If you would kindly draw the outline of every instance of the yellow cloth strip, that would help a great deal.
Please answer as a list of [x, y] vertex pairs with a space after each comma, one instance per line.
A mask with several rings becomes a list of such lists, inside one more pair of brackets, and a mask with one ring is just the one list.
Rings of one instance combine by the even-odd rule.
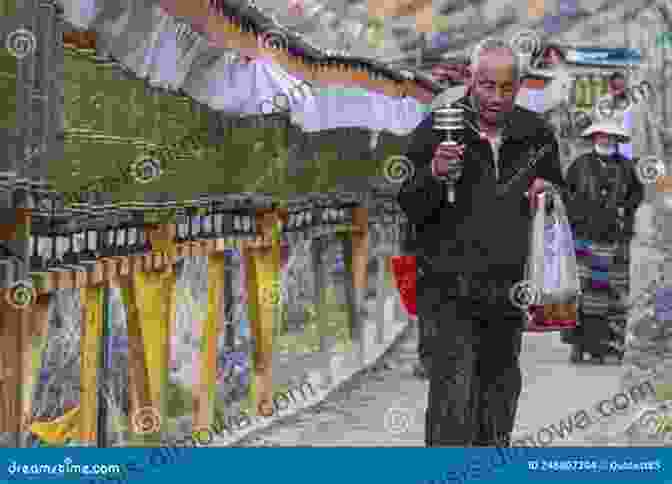
[[77, 440], [81, 433], [81, 414], [80, 407], [75, 407], [67, 412], [62, 416], [50, 422], [35, 422], [30, 425], [30, 431], [43, 441], [51, 445], [65, 445], [68, 440]]
[[80, 405], [81, 409], [80, 442], [85, 443], [96, 443], [97, 429], [97, 417], [98, 407], [97, 403], [98, 393], [97, 373], [99, 365], [103, 323], [103, 287], [88, 287], [81, 289], [81, 299], [85, 319], [82, 323], [82, 334], [80, 342], [81, 360], [81, 384]]
[[136, 272], [133, 276], [133, 284], [130, 290], [135, 292], [134, 297], [136, 314], [140, 321], [151, 394], [153, 406], [165, 417], [166, 405], [165, 401], [168, 378], [168, 365], [169, 333], [174, 326], [175, 314], [175, 286], [176, 280], [175, 273], [171, 270], [164, 272]]

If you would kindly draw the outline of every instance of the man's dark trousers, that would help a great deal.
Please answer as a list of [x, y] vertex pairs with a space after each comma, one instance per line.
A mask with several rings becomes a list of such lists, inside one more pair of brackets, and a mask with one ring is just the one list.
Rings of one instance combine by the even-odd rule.
[[[522, 334], [522, 318], [506, 310], [500, 302], [488, 305], [473, 289], [466, 296], [451, 285], [447, 285], [445, 277], [425, 273], [418, 281], [417, 291], [418, 311], [428, 332], [423, 342], [425, 358], [429, 359], [430, 383], [426, 421], [425, 441], [427, 446], [509, 446], [523, 380], [519, 363]], [[508, 293], [509, 282], [490, 282], [489, 287], [499, 287], [501, 294]]]

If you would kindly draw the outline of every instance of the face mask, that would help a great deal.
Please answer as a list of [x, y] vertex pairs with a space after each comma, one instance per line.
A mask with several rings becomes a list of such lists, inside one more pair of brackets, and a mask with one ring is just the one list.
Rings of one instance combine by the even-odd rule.
[[609, 156], [615, 153], [616, 153], [617, 147], [615, 144], [595, 144], [594, 147], [595, 151], [600, 155], [605, 156]]

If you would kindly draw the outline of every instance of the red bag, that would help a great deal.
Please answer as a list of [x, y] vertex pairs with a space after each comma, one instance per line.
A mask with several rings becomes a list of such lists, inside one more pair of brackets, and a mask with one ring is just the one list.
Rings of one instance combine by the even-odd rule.
[[525, 330], [531, 332], [545, 332], [560, 331], [564, 329], [568, 329], [575, 328], [577, 324], [577, 305], [572, 303], [567, 304], [554, 304], [534, 305], [529, 307], [527, 311], [527, 320]]
[[406, 312], [413, 317], [417, 316], [416, 299], [416, 285], [417, 281], [416, 256], [391, 256], [391, 264], [396, 286], [399, 291], [402, 304]]

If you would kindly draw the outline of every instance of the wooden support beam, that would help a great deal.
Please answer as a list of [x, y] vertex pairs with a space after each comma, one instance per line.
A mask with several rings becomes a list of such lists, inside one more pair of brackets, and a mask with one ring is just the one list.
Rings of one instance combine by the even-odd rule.
[[356, 290], [366, 290], [368, 283], [368, 274], [369, 238], [368, 209], [365, 207], [353, 207], [352, 212], [353, 226], [357, 229], [353, 231], [352, 243], [353, 251], [353, 281]]
[[[280, 259], [279, 240], [272, 248], [244, 243], [242, 253], [245, 258], [246, 278], [248, 294], [248, 316], [256, 343], [254, 362], [255, 373], [254, 378], [254, 403], [257, 414], [270, 415], [272, 411], [273, 385], [272, 376], [273, 336], [274, 322], [278, 313]], [[278, 213], [260, 213], [258, 218], [262, 235], [265, 239], [273, 239], [272, 231], [279, 218]]]
[[207, 319], [202, 324], [202, 336], [204, 343], [201, 349], [200, 371], [199, 380], [195, 382], [194, 403], [194, 430], [208, 428], [214, 423], [216, 376], [217, 372], [217, 341], [223, 326], [224, 316], [224, 284], [226, 260], [225, 255], [209, 255], [208, 266], [208, 304]]
[[359, 340], [362, 345], [362, 353], [364, 350], [364, 331], [362, 315], [364, 308], [366, 291], [368, 284], [368, 257], [369, 253], [368, 216], [368, 208], [359, 206], [352, 209], [353, 226], [357, 228], [351, 234], [349, 244], [349, 254], [351, 258], [352, 301], [349, 301], [352, 306], [351, 313], [351, 328], [353, 340]]
[[[17, 306], [15, 289], [0, 289], [0, 343], [2, 350], [0, 360], [0, 432], [9, 432], [12, 436], [10, 442], [17, 447], [21, 445], [20, 433], [28, 422], [25, 420], [31, 416], [32, 393], [41, 363], [41, 352], [46, 342], [46, 335], [48, 328], [48, 297], [38, 298], [35, 292], [27, 305]], [[28, 237], [31, 229], [31, 214], [29, 209], [17, 207], [14, 211], [14, 218], [11, 225], [5, 225], [0, 235], [5, 242], [21, 254], [27, 252]], [[23, 267], [18, 277], [25, 277], [25, 267]]]
[[136, 292], [132, 290], [130, 285], [122, 287], [122, 298], [126, 307], [127, 315], [127, 322], [129, 361], [128, 379], [129, 389], [129, 432], [133, 433], [133, 426], [132, 417], [138, 414], [140, 409], [152, 406], [152, 402], [148, 368], [145, 353], [145, 342], [139, 313], [137, 309], [141, 302], [136, 299]]
[[386, 255], [378, 255], [378, 268], [376, 294], [376, 340], [377, 344], [383, 344], [385, 339], [385, 331], [386, 317], [385, 311], [388, 294], [386, 266], [386, 260], [390, 257]]
[[9, 305], [5, 297], [6, 290], [2, 290], [0, 302], [0, 346], [2, 350], [0, 354], [0, 432], [9, 433], [14, 437], [9, 441], [14, 445], [19, 445], [19, 434], [22, 423], [22, 414], [21, 389], [23, 369], [21, 330], [25, 312]]
[[24, 424], [28, 424], [33, 411], [33, 398], [35, 386], [39, 383], [39, 377], [42, 364], [42, 357], [47, 344], [49, 327], [48, 310], [50, 296], [44, 295], [37, 298], [36, 302], [24, 309], [22, 316], [23, 321], [21, 327], [21, 349], [23, 353], [22, 368], [22, 381], [20, 386], [22, 391], [22, 414], [24, 418]]

